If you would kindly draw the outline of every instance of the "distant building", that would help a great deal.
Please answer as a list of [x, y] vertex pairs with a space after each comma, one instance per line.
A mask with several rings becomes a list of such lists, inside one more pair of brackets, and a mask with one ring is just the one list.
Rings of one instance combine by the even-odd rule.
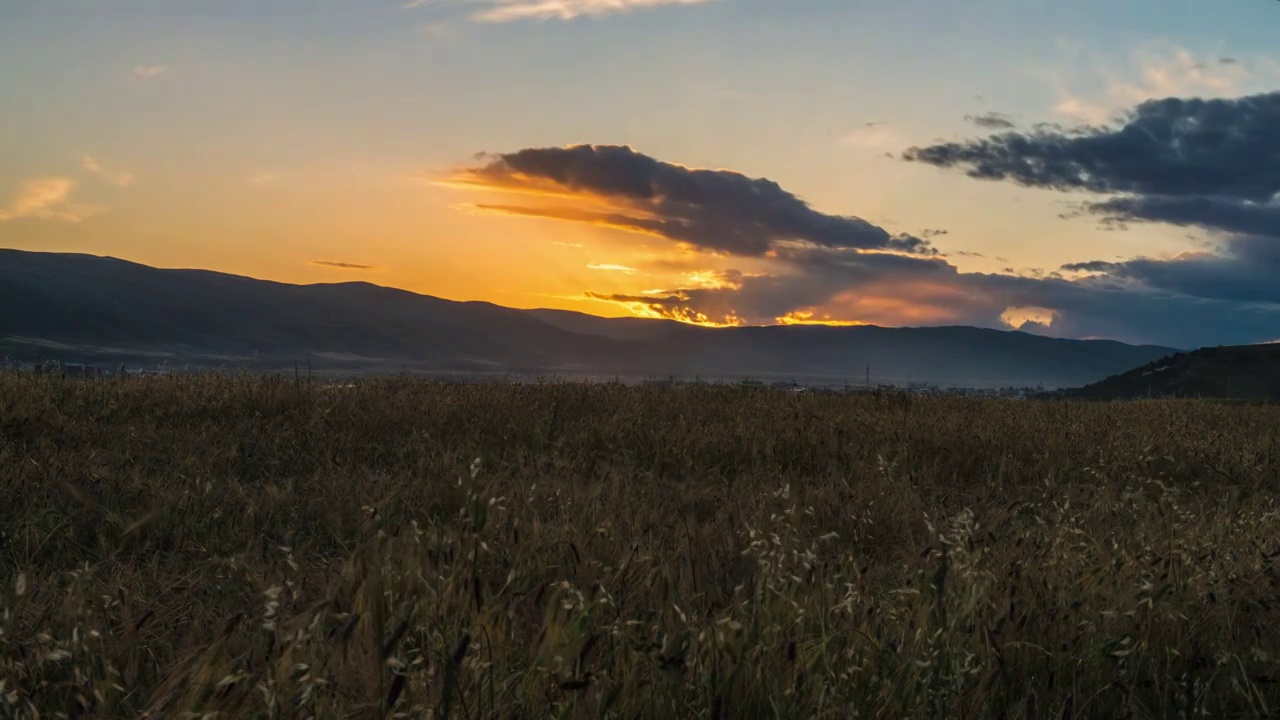
[[103, 376], [102, 369], [97, 365], [70, 363], [45, 362], [36, 364], [33, 371], [39, 375], [46, 375], [67, 378], [98, 378]]

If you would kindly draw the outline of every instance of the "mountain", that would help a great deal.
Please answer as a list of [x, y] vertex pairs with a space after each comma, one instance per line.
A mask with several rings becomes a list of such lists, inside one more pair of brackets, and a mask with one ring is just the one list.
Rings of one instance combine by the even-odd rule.
[[963, 385], [1081, 385], [1170, 354], [1171, 348], [1045, 338], [1024, 333], [965, 327], [906, 328], [805, 326], [710, 329], [664, 320], [605, 318], [558, 310], [519, 310], [481, 302], [457, 302], [359, 282], [299, 286], [201, 270], [160, 269], [107, 257], [0, 250], [0, 308], [18, 308], [22, 311], [0, 313], [0, 353], [28, 360], [45, 357], [115, 363], [155, 362], [157, 358], [195, 366], [285, 367], [306, 360], [322, 369], [377, 372], [403, 368], [439, 372], [647, 376], [766, 377], [863, 382], [869, 363], [872, 383], [920, 381]]
[[1080, 388], [1062, 392], [1066, 396], [1096, 399], [1119, 399], [1141, 397], [1191, 397], [1271, 400], [1280, 399], [1280, 344], [1212, 347], [1164, 357], [1129, 371]]

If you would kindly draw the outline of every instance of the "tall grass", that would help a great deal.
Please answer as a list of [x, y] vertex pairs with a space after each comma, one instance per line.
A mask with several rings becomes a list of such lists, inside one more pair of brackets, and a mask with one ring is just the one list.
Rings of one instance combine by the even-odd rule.
[[361, 382], [348, 389], [283, 379], [201, 377], [82, 382], [9, 375], [0, 383], [0, 717], [136, 718], [695, 718], [1268, 717], [1280, 711], [1280, 408], [1187, 401], [1093, 404], [773, 393], [725, 387], [630, 388], [617, 385], [447, 385], [399, 379]]

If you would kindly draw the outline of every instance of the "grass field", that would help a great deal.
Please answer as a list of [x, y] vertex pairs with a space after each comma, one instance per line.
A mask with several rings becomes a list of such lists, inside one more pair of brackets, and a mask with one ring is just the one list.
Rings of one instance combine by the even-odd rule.
[[1184, 401], [1089, 404], [776, 393], [728, 387], [633, 388], [616, 385], [447, 385], [396, 379], [340, 388], [285, 379], [182, 378], [68, 381], [7, 375], [0, 385], [0, 717], [177, 718], [918, 718], [1267, 717], [1280, 710], [1280, 407]]

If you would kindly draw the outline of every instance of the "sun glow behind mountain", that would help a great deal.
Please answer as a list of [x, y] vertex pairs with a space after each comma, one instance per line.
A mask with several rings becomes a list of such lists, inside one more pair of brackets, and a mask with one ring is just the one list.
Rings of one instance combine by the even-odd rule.
[[1270, 165], [1249, 160], [1274, 156], [1280, 81], [1274, 46], [1249, 34], [1276, 21], [1275, 8], [1239, 3], [1206, 15], [1170, 12], [1155, 0], [1077, 2], [1070, 17], [1044, 23], [1047, 1], [930, 6], [887, 1], [763, 5], [745, 0], [443, 0], [377, 3], [319, 0], [305, 10], [278, 3], [223, 3], [178, 14], [143, 0], [90, 4], [71, 14], [39, 0], [15, 0], [0, 28], [0, 93], [30, 100], [7, 107], [0, 173], [0, 247], [108, 254], [166, 267], [201, 267], [290, 282], [367, 280], [449, 298], [667, 319], [712, 326], [793, 324], [970, 325], [1073, 338], [1098, 337], [1181, 346], [1262, 341], [1280, 336], [1278, 175]]

